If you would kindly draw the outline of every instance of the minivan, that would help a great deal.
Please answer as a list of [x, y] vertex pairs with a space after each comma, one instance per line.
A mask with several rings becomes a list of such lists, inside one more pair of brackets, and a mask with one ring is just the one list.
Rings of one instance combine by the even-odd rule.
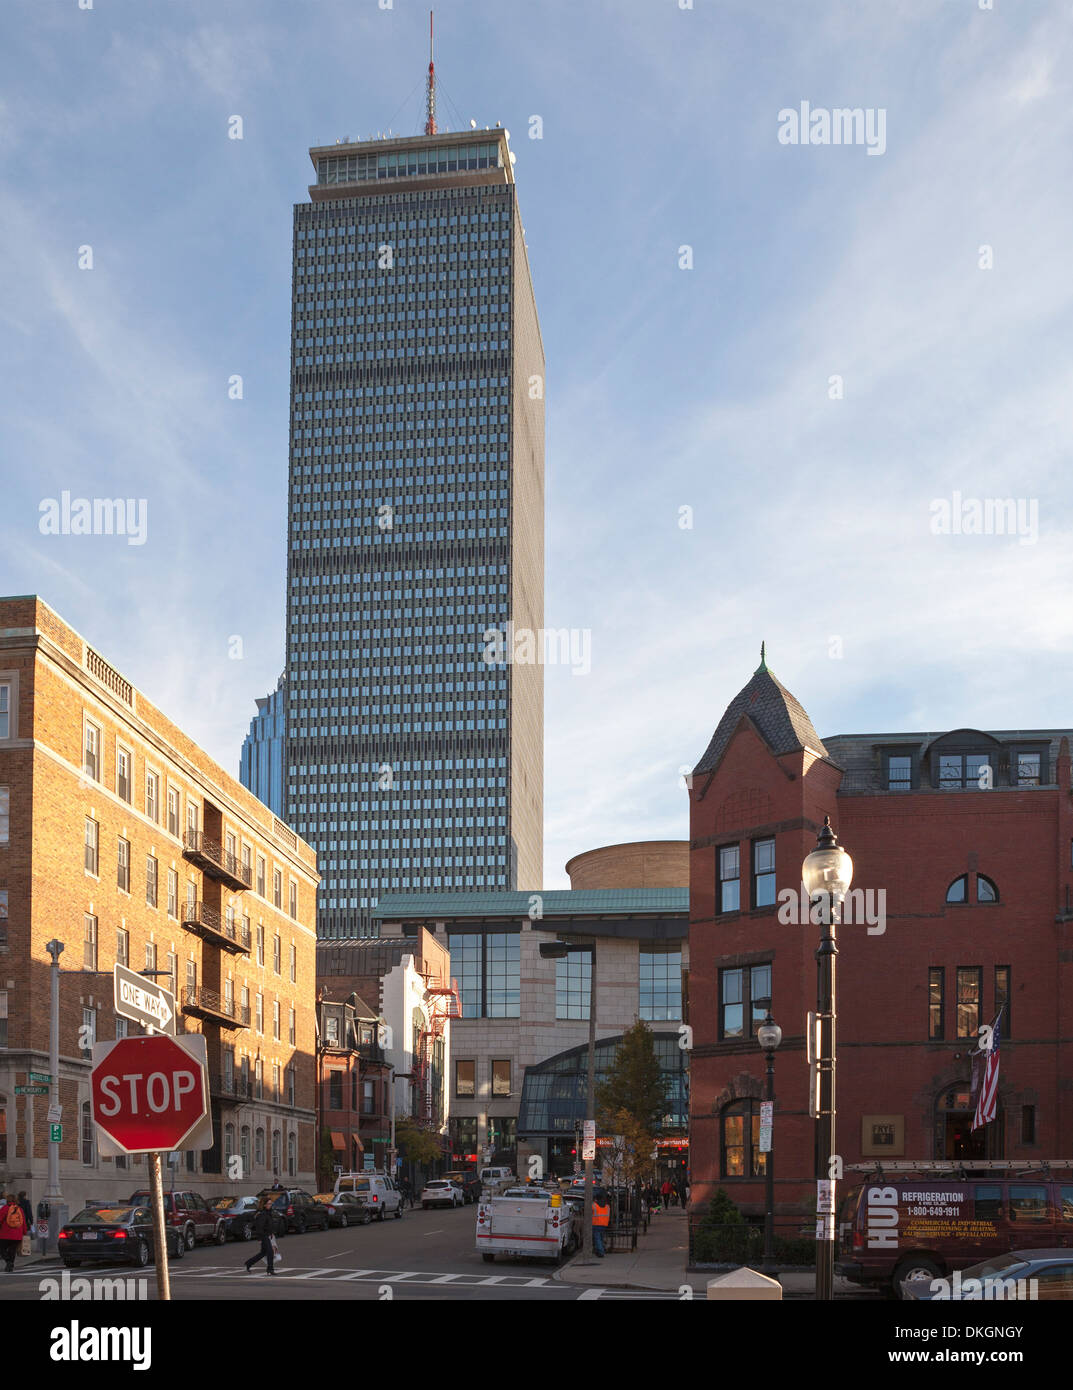
[[948, 1176], [910, 1177], [880, 1173], [847, 1193], [840, 1208], [836, 1273], [854, 1283], [890, 1289], [900, 1298], [902, 1282], [914, 1278], [936, 1279], [1014, 1249], [1073, 1247], [1073, 1177], [1054, 1178], [1044, 1166], [1021, 1171], [1012, 1163], [990, 1170], [980, 1161], [961, 1181]]

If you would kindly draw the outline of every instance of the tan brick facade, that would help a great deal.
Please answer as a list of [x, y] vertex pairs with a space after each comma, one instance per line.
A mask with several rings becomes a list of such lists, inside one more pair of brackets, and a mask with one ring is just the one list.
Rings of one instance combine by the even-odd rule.
[[[146, 1180], [144, 1163], [128, 1158], [125, 1169], [98, 1155], [86, 1109], [89, 1097], [86, 1023], [99, 1041], [117, 1037], [111, 971], [123, 952], [131, 969], [174, 970], [174, 978], [156, 977], [179, 996], [180, 1031], [206, 1034], [216, 1147], [204, 1154], [181, 1156], [174, 1183], [203, 1192], [255, 1191], [279, 1176], [307, 1186], [313, 1179], [315, 1136], [315, 927], [317, 872], [314, 852], [236, 780], [231, 778], [38, 599], [0, 599], [0, 687], [7, 685], [11, 716], [7, 739], [0, 736], [0, 788], [8, 788], [9, 840], [0, 844], [0, 892], [8, 894], [7, 944], [0, 944], [0, 989], [7, 1002], [7, 1050], [0, 1050], [0, 1177], [40, 1200], [47, 1170], [47, 1097], [15, 1096], [30, 1071], [49, 1072], [49, 940], [62, 940], [60, 1010], [61, 1186], [72, 1212], [87, 1198], [122, 1197]], [[247, 1153], [243, 1179], [228, 1180], [226, 1157]]]

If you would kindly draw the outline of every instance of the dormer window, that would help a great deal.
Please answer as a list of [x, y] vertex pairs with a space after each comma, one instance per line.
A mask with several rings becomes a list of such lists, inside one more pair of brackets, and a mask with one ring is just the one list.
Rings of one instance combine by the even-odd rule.
[[1041, 754], [1037, 752], [1021, 751], [1016, 754], [1015, 772], [1016, 786], [1041, 786]]
[[892, 754], [887, 756], [887, 789], [891, 791], [907, 791], [912, 789], [912, 766], [913, 760], [911, 755]]
[[941, 789], [988, 789], [994, 785], [994, 770], [989, 753], [939, 754], [939, 785]]

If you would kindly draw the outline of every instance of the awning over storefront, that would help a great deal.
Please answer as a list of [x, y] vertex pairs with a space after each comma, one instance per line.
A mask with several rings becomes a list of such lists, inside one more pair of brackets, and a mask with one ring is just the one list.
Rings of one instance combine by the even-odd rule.
[[342, 1133], [333, 1131], [331, 1135], [332, 1149], [346, 1151], [346, 1143]]

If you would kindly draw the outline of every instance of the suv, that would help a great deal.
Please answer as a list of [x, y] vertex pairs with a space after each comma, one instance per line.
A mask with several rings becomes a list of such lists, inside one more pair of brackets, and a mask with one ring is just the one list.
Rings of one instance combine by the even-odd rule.
[[311, 1194], [299, 1189], [266, 1188], [260, 1191], [256, 1196], [267, 1200], [277, 1225], [281, 1227], [281, 1231], [292, 1230], [301, 1234], [311, 1228], [328, 1229], [329, 1216], [326, 1208], [315, 1200]]
[[[163, 1194], [165, 1222], [181, 1232], [187, 1250], [192, 1250], [197, 1241], [210, 1241], [222, 1246], [227, 1240], [227, 1226], [225, 1221], [200, 1194], [187, 1191], [175, 1191]], [[130, 1196], [129, 1203], [152, 1208], [152, 1197], [149, 1190], [137, 1190]]]
[[475, 1169], [449, 1171], [444, 1174], [444, 1178], [458, 1185], [462, 1189], [465, 1201], [468, 1205], [479, 1201], [482, 1185]]

